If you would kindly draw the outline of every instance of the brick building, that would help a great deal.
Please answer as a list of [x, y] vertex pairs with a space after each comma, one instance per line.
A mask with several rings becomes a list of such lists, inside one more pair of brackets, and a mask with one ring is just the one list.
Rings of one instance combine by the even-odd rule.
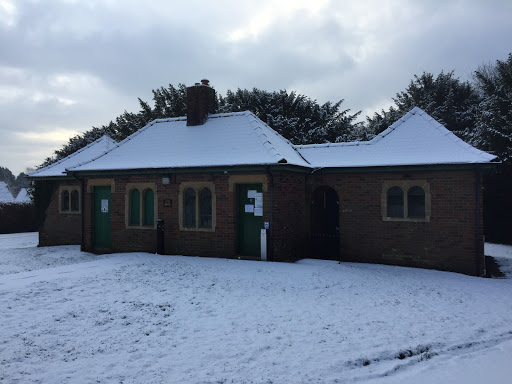
[[[234, 258], [238, 257], [261, 258], [277, 261], [291, 261], [303, 258], [322, 258], [431, 268], [478, 275], [484, 271], [482, 214], [482, 173], [491, 167], [495, 157], [471, 147], [416, 107], [385, 131], [369, 142], [327, 144], [294, 146], [249, 112], [214, 114], [214, 90], [205, 82], [188, 88], [187, 117], [156, 120], [94, 159], [67, 167], [67, 179], [62, 181], [50, 204], [43, 233], [58, 232], [69, 225], [56, 223], [66, 217], [56, 209], [62, 205], [62, 191], [71, 186], [78, 192], [81, 217], [80, 243], [84, 251], [101, 252], [158, 251], [162, 253]], [[164, 224], [157, 243], [157, 221]], [[261, 243], [262, 231], [267, 243]]]
[[82, 203], [81, 199], [82, 194], [82, 181], [71, 173], [67, 174], [66, 169], [92, 159], [103, 154], [117, 143], [108, 136], [104, 136], [63, 159], [48, 166], [36, 170], [28, 175], [32, 181], [44, 183], [45, 189], [50, 195], [48, 199], [43, 222], [39, 228], [39, 246], [78, 244], [82, 243]]

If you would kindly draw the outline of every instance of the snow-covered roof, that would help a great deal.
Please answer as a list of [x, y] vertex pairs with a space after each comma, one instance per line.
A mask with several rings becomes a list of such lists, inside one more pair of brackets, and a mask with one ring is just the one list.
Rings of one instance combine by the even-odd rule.
[[312, 145], [300, 145], [294, 146], [313, 167], [365, 167], [388, 166], [450, 164], [475, 164], [492, 162], [497, 157], [476, 149], [459, 138], [419, 108], [415, 107], [387, 129], [370, 141], [364, 142], [339, 143]]
[[203, 125], [187, 126], [186, 117], [161, 119], [152, 122], [115, 146], [104, 155], [77, 165], [67, 168], [71, 171], [117, 170], [196, 167], [252, 165], [262, 165], [284, 163], [307, 167], [311, 166], [301, 156], [291, 143], [276, 132], [250, 112], [241, 112], [210, 115], [208, 119]]
[[0, 181], [0, 203], [7, 203], [14, 202], [14, 199], [7, 185], [4, 181]]
[[105, 135], [85, 147], [58, 161], [43, 168], [41, 168], [29, 174], [28, 177], [40, 178], [66, 176], [66, 169], [67, 169], [97, 157], [103, 154], [113, 147], [116, 143], [116, 141]]
[[31, 201], [30, 197], [26, 188], [21, 188], [19, 192], [14, 201], [17, 203], [30, 203]]

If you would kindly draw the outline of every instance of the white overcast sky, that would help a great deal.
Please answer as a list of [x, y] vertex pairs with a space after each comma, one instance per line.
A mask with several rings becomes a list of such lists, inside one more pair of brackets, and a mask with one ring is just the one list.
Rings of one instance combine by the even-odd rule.
[[410, 0], [364, 0], [344, 1], [304, 0], [254, 1], [232, 0], [201, 1], [195, 0], [117, 0], [0, 0], [0, 166], [7, 167], [15, 174], [40, 164], [71, 137], [92, 127], [106, 124], [124, 111], [139, 112], [138, 97], [151, 102], [152, 89], [179, 83], [190, 85], [206, 77], [221, 95], [230, 89], [255, 87], [271, 91], [280, 89], [295, 90], [321, 102], [345, 100], [342, 106], [354, 112], [362, 110], [364, 116], [389, 106], [394, 95], [406, 87], [415, 74], [453, 70], [460, 79], [468, 79], [479, 65], [505, 59], [512, 50], [512, 0]]

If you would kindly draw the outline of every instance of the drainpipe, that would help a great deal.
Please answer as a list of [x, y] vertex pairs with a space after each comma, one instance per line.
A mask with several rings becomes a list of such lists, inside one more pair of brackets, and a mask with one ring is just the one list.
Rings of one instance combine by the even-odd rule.
[[84, 210], [85, 190], [85, 186], [84, 179], [77, 176], [76, 175], [73, 171], [72, 176], [77, 179], [80, 180], [81, 184], [81, 196], [80, 200], [81, 218], [81, 242], [80, 247], [81, 251], [83, 251], [84, 241], [85, 236], [84, 223], [84, 217], [85, 219]]
[[[480, 221], [480, 190], [481, 186], [480, 181], [480, 173], [478, 168], [475, 168], [475, 207], [476, 211], [475, 216], [476, 217], [475, 224], [476, 239], [475, 240], [477, 264], [477, 273], [475, 273], [481, 277], [486, 276], [485, 252], [482, 252], [482, 256], [481, 259], [479, 254], [480, 250], [480, 238], [481, 234]], [[479, 275], [481, 265], [483, 268], [483, 274]]]
[[273, 176], [271, 172], [269, 167], [267, 167], [267, 173], [269, 177], [270, 199], [270, 216], [269, 235], [267, 239], [268, 241], [268, 251], [269, 249], [268, 260], [270, 261], [274, 261], [273, 236], [273, 188], [274, 184], [273, 180]]

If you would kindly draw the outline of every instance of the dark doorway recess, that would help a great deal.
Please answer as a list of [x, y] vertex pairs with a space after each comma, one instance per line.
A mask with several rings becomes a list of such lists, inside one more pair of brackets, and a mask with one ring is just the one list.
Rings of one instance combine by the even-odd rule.
[[319, 187], [314, 191], [313, 196], [311, 210], [312, 226], [311, 224], [312, 248], [311, 257], [321, 259], [339, 260], [339, 239], [340, 235], [339, 224], [339, 198], [337, 193], [333, 188], [327, 187]]

